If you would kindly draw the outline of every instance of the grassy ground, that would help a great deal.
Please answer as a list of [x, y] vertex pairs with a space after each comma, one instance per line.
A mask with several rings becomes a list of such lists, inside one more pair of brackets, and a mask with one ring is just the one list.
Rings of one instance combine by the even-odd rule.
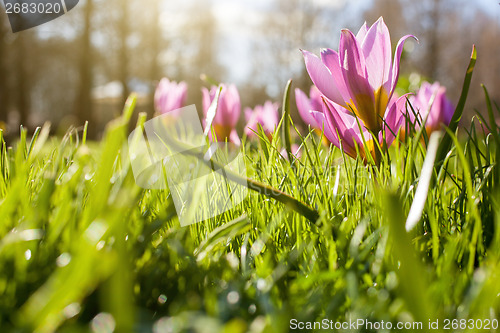
[[[185, 227], [179, 225], [169, 190], [143, 190], [136, 185], [130, 167], [123, 158], [131, 109], [108, 125], [104, 139], [98, 143], [85, 143], [81, 133], [70, 131], [62, 141], [47, 137], [48, 130], [44, 128], [29, 140], [24, 131], [13, 149], [3, 142], [0, 163], [0, 331], [121, 332], [287, 332], [304, 322], [331, 320], [329, 325], [364, 318], [372, 323], [422, 323], [422, 331], [429, 331], [429, 321], [439, 324], [437, 331], [495, 332], [500, 311], [500, 203], [499, 170], [496, 164], [500, 151], [498, 128], [493, 122], [495, 109], [488, 100], [485, 106], [491, 121], [474, 120], [473, 127], [459, 129], [460, 141], [450, 131], [442, 142], [450, 141], [441, 161], [439, 149], [434, 165], [425, 133], [415, 133], [391, 148], [378, 167], [371, 167], [343, 155], [338, 149], [325, 147], [314, 132], [296, 141], [302, 145], [302, 157], [291, 164], [279, 154], [287, 139], [281, 140], [280, 131], [269, 141], [263, 134], [260, 140], [245, 143], [243, 150], [250, 178], [287, 193], [320, 214], [316, 222], [275, 199], [252, 190], [240, 205], [211, 220]], [[412, 232], [405, 232], [405, 222], [415, 200], [414, 216], [421, 216]], [[339, 331], [365, 332], [388, 331], [364, 326]], [[418, 185], [429, 179], [428, 193]], [[415, 332], [420, 330], [415, 326], [405, 331]], [[479, 323], [490, 328], [478, 330]], [[490, 134], [475, 130], [482, 127]]]

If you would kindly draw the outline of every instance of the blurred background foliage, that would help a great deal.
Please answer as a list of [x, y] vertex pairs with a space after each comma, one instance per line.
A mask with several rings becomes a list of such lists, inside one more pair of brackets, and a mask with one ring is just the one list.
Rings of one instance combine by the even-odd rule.
[[[310, 84], [299, 49], [307, 49], [317, 53], [322, 46], [337, 49], [340, 28], [357, 29], [365, 19], [370, 24], [382, 15], [391, 30], [393, 44], [402, 36], [410, 33], [419, 37], [420, 43], [410, 41], [406, 44], [402, 67], [403, 81], [412, 89], [411, 79], [419, 81], [420, 76], [428, 80], [437, 80], [447, 87], [449, 96], [456, 104], [471, 45], [476, 44], [479, 56], [467, 109], [470, 114], [484, 105], [479, 83], [492, 87], [500, 87], [500, 7], [496, 0], [467, 1], [463, 0], [358, 0], [354, 1], [336, 0], [273, 0], [269, 1], [189, 0], [183, 2], [158, 0], [81, 0], [77, 7], [59, 19], [30, 30], [14, 34], [10, 30], [5, 12], [0, 14], [0, 121], [8, 136], [19, 132], [19, 124], [32, 129], [48, 120], [63, 134], [69, 126], [82, 126], [85, 120], [89, 120], [90, 137], [99, 138], [106, 123], [118, 114], [125, 99], [132, 90], [139, 93], [138, 111], [153, 113], [152, 94], [159, 79], [164, 76], [177, 81], [185, 81], [189, 84], [188, 104], [197, 104], [200, 112], [201, 86], [207, 84], [199, 77], [202, 73], [220, 82], [235, 82], [239, 88], [243, 106], [253, 106], [267, 99], [277, 100], [287, 80], [293, 77], [296, 87], [307, 89]], [[490, 89], [493, 101], [500, 99], [500, 89]], [[292, 116], [300, 124], [296, 110], [292, 110]]]

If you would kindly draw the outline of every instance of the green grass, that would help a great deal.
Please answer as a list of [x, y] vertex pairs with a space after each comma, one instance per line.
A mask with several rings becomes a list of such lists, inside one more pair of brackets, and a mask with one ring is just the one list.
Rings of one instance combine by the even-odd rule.
[[[32, 332], [110, 332], [113, 326], [116, 332], [288, 332], [293, 318], [299, 321], [320, 321], [326, 318], [335, 322], [361, 318], [374, 322], [422, 322], [426, 332], [430, 321], [439, 320], [441, 332], [446, 319], [497, 319], [500, 311], [500, 194], [498, 161], [500, 150], [499, 130], [493, 121], [498, 109], [485, 94], [489, 121], [476, 117], [470, 127], [458, 129], [459, 139], [449, 130], [444, 160], [437, 157], [421, 218], [414, 230], [406, 232], [405, 223], [413, 201], [427, 150], [425, 134], [410, 136], [391, 148], [376, 168], [345, 156], [336, 148], [323, 146], [320, 138], [312, 132], [296, 139], [304, 155], [291, 163], [278, 154], [285, 145], [290, 152], [290, 139], [295, 132], [285, 113], [280, 128], [286, 123], [284, 140], [279, 130], [270, 141], [262, 132], [259, 140], [244, 143], [243, 149], [249, 177], [259, 184], [240, 205], [213, 219], [185, 227], [180, 227], [169, 190], [145, 190], [137, 187], [124, 155], [133, 102], [126, 108], [123, 116], [108, 124], [104, 138], [99, 142], [86, 142], [85, 136], [72, 130], [61, 140], [48, 137], [48, 127], [37, 131], [31, 140], [24, 131], [12, 149], [1, 139], [0, 181], [0, 331]], [[257, 193], [263, 186], [276, 188], [319, 215], [317, 221], [292, 202]], [[375, 332], [360, 327], [359, 332]], [[487, 135], [477, 128], [488, 129]]]

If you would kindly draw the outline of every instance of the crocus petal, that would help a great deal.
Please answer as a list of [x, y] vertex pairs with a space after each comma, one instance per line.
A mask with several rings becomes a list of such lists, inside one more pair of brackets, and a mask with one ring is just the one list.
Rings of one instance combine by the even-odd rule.
[[[360, 46], [352, 32], [344, 28], [342, 31], [339, 48], [339, 57], [341, 66], [344, 70], [365, 78], [367, 74], [365, 68], [365, 59], [363, 54], [360, 50]], [[345, 74], [344, 77], [346, 79]]]
[[344, 113], [345, 117], [342, 116], [341, 106], [336, 106], [330, 101], [324, 98], [323, 103], [324, 106], [323, 111], [326, 121], [332, 132], [337, 133], [338, 141], [342, 143], [342, 147], [337, 146], [342, 149], [349, 155], [355, 158], [356, 154], [355, 142], [358, 138], [357, 131], [359, 134], [359, 129], [357, 126], [355, 118]]
[[310, 99], [311, 109], [315, 111], [321, 111], [322, 109], [322, 102], [321, 93], [313, 84], [310, 89], [310, 91], [309, 95]]
[[[222, 125], [226, 127], [230, 126], [228, 117], [230, 110], [228, 109], [228, 105], [227, 101], [230, 97], [227, 90], [227, 86], [222, 85], [222, 89], [219, 95], [219, 98], [217, 102], [217, 108], [215, 116], [212, 124]], [[218, 87], [213, 87], [210, 92], [210, 99], [212, 103], [216, 97]]]
[[361, 45], [365, 59], [368, 79], [373, 91], [377, 91], [384, 83], [388, 81], [391, 64], [392, 53], [390, 35], [389, 31], [382, 18], [378, 18], [380, 19], [372, 25], [368, 31], [364, 40]]
[[273, 103], [269, 101], [266, 101], [263, 106], [262, 109], [262, 114], [263, 120], [262, 118], [263, 123], [267, 129], [268, 129], [272, 132], [275, 132], [274, 131], [278, 125], [280, 120], [278, 111], [279, 107], [278, 103]]
[[363, 25], [361, 27], [356, 36], [356, 38], [360, 43], [363, 42], [364, 39], [367, 33], [368, 29], [368, 27], [366, 21], [365, 21]]
[[427, 117], [425, 125], [428, 133], [441, 128], [441, 124], [448, 125], [454, 113], [454, 105], [446, 98], [446, 88], [442, 86], [437, 82], [431, 85], [430, 83], [423, 81], [416, 95], [410, 97], [410, 102], [418, 114], [419, 121], [421, 121]]
[[408, 93], [400, 97], [395, 101], [388, 105], [388, 109], [384, 118], [385, 125], [390, 127], [393, 130], [397, 129], [399, 124], [401, 124], [401, 118], [404, 118], [406, 108], [406, 104], [407, 98], [412, 94]]
[[241, 106], [239, 93], [235, 85], [230, 85], [228, 88], [228, 93], [231, 95], [226, 100], [228, 104], [228, 108], [231, 110], [230, 115], [230, 125], [234, 127], [237, 123], [239, 119], [241, 111]]
[[350, 97], [347, 88], [346, 88], [338, 53], [331, 49], [327, 48], [321, 50], [321, 60], [323, 63], [329, 70], [333, 79], [342, 98], [342, 99], [337, 101], [331, 100], [340, 105], [347, 106], [345, 100], [349, 101]]
[[187, 86], [185, 82], [179, 82], [171, 81], [164, 77], [159, 83], [155, 92], [154, 97], [154, 105], [156, 111], [163, 114], [168, 113], [172, 116], [177, 117], [179, 116], [179, 110], [185, 103], [187, 95]]
[[436, 125], [436, 129], [439, 129], [440, 124], [444, 124], [444, 125], [448, 126], [450, 122], [454, 112], [454, 107], [452, 103], [448, 99], [446, 96], [446, 88], [441, 85], [438, 89], [437, 100], [438, 102], [435, 106], [436, 110], [435, 111], [438, 115], [438, 122]]
[[[425, 112], [429, 111], [429, 115], [425, 126], [431, 129], [438, 129], [441, 123], [444, 123], [443, 103], [445, 99], [445, 93], [446, 89], [438, 85], [432, 85], [432, 91], [427, 101], [426, 106], [424, 106], [425, 110], [421, 110]], [[431, 99], [435, 92], [435, 97], [432, 105], [428, 105], [431, 101]]]
[[455, 107], [451, 101], [446, 97], [444, 97], [443, 100], [442, 110], [443, 116], [442, 120], [444, 124], [444, 125], [448, 126], [450, 123], [455, 111]]
[[247, 124], [252, 117], [253, 111], [251, 108], [247, 107], [244, 110], [245, 122], [246, 120]]
[[367, 127], [374, 131], [378, 131], [380, 124], [379, 115], [375, 113], [374, 98], [374, 92], [369, 83], [367, 76], [365, 59], [360, 47], [355, 37], [350, 30], [343, 29], [341, 36], [339, 50], [340, 62], [343, 70], [343, 74], [349, 94], [354, 105], [350, 107], [355, 114], [364, 122]]
[[405, 42], [407, 38], [411, 37], [418, 41], [416, 37], [412, 35], [406, 35], [399, 40], [396, 49], [393, 62], [393, 65], [390, 71], [389, 78], [388, 82], [384, 86], [385, 90], [389, 92], [389, 100], [393, 93], [399, 77], [400, 60]]
[[[405, 124], [405, 112], [407, 98], [409, 94], [405, 94], [399, 98], [394, 102], [388, 106], [388, 110], [386, 114], [385, 119], [384, 127], [387, 146], [390, 146], [394, 140], [398, 132]], [[379, 135], [380, 142], [383, 139], [382, 132]]]
[[258, 124], [260, 124], [266, 135], [270, 138], [272, 134], [275, 130], [279, 122], [278, 104], [266, 101], [263, 106], [259, 105], [252, 110], [248, 108], [245, 111], [245, 115], [247, 122], [244, 130], [246, 135], [251, 136], [255, 136], [258, 129]]
[[247, 110], [250, 110], [251, 114], [249, 114], [249, 116], [246, 121], [247, 122], [245, 126], [244, 133], [248, 136], [252, 137], [256, 135], [255, 132], [257, 132], [258, 128], [257, 123], [258, 125], [257, 113], [252, 110], [248, 108]]
[[[222, 87], [218, 102], [217, 111], [213, 123], [219, 125], [232, 128], [237, 124], [241, 111], [241, 106], [238, 91], [234, 85], [221, 85]], [[212, 87], [209, 93], [207, 93], [206, 89], [203, 89], [203, 102], [204, 112], [206, 113], [210, 104], [215, 97], [218, 87]]]
[[[237, 132], [232, 133], [241, 113], [241, 106], [238, 91], [234, 85], [227, 86], [223, 84], [219, 87], [212, 86], [210, 89], [202, 88], [202, 92], [203, 98], [202, 97], [204, 115], [206, 115], [210, 106], [217, 94], [218, 89], [221, 89], [218, 100], [216, 113], [212, 122], [213, 130], [216, 132], [218, 141], [223, 141], [229, 139], [234, 142], [236, 142], [234, 138], [232, 139], [229, 137]], [[210, 140], [212, 140], [211, 131], [209, 135]], [[205, 120], [203, 126], [206, 127]]]
[[333, 101], [336, 101], [343, 104], [343, 99], [329, 69], [325, 66], [317, 56], [307, 51], [303, 50], [302, 51], [305, 61], [306, 68], [310, 77], [314, 84], [319, 90], [321, 93]]
[[299, 114], [304, 122], [314, 128], [318, 128], [315, 120], [311, 115], [309, 111], [319, 111], [314, 109], [313, 109], [310, 101], [306, 94], [298, 88], [296, 88], [295, 91], [295, 95], [296, 103]]
[[177, 102], [178, 102], [177, 106], [180, 107], [185, 103], [187, 96], [187, 84], [184, 82], [179, 82], [177, 86], [176, 92], [177, 94]]
[[207, 112], [210, 106], [212, 98], [211, 100], [211, 98], [209, 90], [207, 88], [203, 87], [202, 90], [202, 101], [204, 114], [206, 115]]
[[368, 152], [374, 156], [374, 152], [375, 146], [373, 142], [372, 134], [365, 128], [360, 120], [353, 116], [345, 109], [341, 105], [336, 105], [332, 102], [324, 99], [325, 108], [324, 108], [323, 112], [331, 129], [336, 131], [338, 133], [340, 142], [339, 148], [343, 149], [345, 153], [354, 158], [356, 158], [358, 151], [362, 159], [366, 161], [366, 152]]
[[318, 111], [310, 111], [311, 118], [312, 117], [313, 117], [316, 123], [319, 130], [323, 131], [324, 136], [332, 143], [336, 146], [340, 148], [338, 137], [336, 132], [331, 129], [327, 122], [323, 113]]
[[230, 134], [229, 137], [229, 141], [239, 146], [240, 144], [241, 146], [241, 141], [235, 129], [233, 129]]

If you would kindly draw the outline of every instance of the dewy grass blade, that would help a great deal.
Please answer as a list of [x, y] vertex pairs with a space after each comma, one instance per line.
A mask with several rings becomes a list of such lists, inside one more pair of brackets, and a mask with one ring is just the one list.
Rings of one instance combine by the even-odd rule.
[[283, 118], [284, 124], [283, 128], [285, 148], [289, 159], [292, 164], [292, 168], [294, 166], [291, 146], [290, 125], [291, 118], [290, 117], [290, 97], [289, 99], [292, 84], [292, 80], [289, 80], [287, 83], [283, 100]]
[[[324, 191], [323, 183], [320, 177], [316, 166], [320, 165], [318, 156], [317, 155], [316, 149], [314, 149], [314, 153], [316, 158], [315, 163], [312, 159], [311, 156], [310, 151], [306, 142], [311, 133], [310, 131], [308, 135], [305, 139], [302, 137], [298, 131], [297, 132], [297, 133], [301, 139], [303, 150], [306, 154], [307, 158], [312, 166], [312, 171], [319, 185], [319, 188], [321, 192], [321, 196], [324, 197], [325, 189]], [[304, 171], [305, 173], [305, 169], [304, 167]]]
[[128, 96], [128, 97], [125, 103], [122, 114], [124, 121], [128, 123], [130, 120], [134, 112], [137, 101], [137, 94], [133, 93]]
[[241, 234], [248, 232], [251, 227], [247, 215], [243, 215], [216, 228], [205, 238], [195, 250], [194, 253], [197, 257], [201, 252], [209, 252], [213, 247], [219, 243], [227, 243], [227, 240]]
[[83, 133], [82, 138], [82, 144], [85, 145], [86, 143], [88, 131], [88, 121], [86, 121], [84, 125]]
[[30, 158], [33, 158], [39, 154], [46, 142], [49, 137], [50, 133], [51, 124], [47, 121], [42, 127], [40, 131], [38, 136], [36, 137], [35, 141], [30, 144], [29, 155]]
[[[466, 73], [459, 101], [456, 108], [448, 127], [451, 132], [455, 132], [464, 110], [471, 81], [473, 72], [475, 66], [477, 55], [475, 45], [473, 45], [472, 53], [471, 55], [469, 64]], [[441, 166], [446, 155], [449, 149], [451, 142], [451, 137], [446, 133], [441, 142], [437, 152], [435, 164], [435, 168], [437, 169]]]
[[[498, 127], [495, 120], [495, 115], [493, 114], [493, 110], [490, 97], [488, 92], [484, 84], [480, 84], [483, 89], [485, 96], [487, 109], [489, 120], [489, 126], [490, 130], [496, 134], [497, 132], [498, 134]], [[498, 142], [498, 139], [495, 135], [495, 137]]]
[[27, 157], [28, 159], [30, 155], [37, 140], [41, 130], [41, 127], [37, 127], [35, 130], [35, 131], [30, 142], [30, 144], [27, 153]]
[[433, 168], [439, 142], [442, 136], [442, 132], [434, 132], [430, 137], [428, 149], [426, 155], [421, 172], [418, 186], [417, 187], [414, 199], [411, 206], [406, 222], [406, 231], [412, 230], [417, 224], [420, 221], [427, 197], [432, 175], [434, 168]]
[[472, 182], [472, 176], [469, 164], [464, 154], [460, 144], [456, 136], [447, 128], [448, 135], [453, 141], [457, 149], [456, 150], [457, 154], [463, 168], [465, 187], [467, 194], [468, 192], [467, 198], [470, 215], [473, 222], [472, 238], [469, 244], [469, 250], [470, 252], [468, 266], [468, 272], [472, 273], [474, 269], [474, 263], [476, 255], [476, 250], [481, 253], [483, 252], [482, 235], [482, 220], [476, 203], [477, 197], [477, 192], [476, 192]]
[[95, 217], [104, 209], [110, 193], [111, 185], [110, 180], [113, 174], [115, 162], [118, 158], [118, 154], [125, 141], [125, 135], [127, 123], [121, 118], [119, 118], [108, 124], [103, 141], [103, 148], [100, 160], [94, 177], [96, 181], [90, 192], [89, 199], [86, 208], [83, 212], [83, 218], [82, 227], [88, 227]]

